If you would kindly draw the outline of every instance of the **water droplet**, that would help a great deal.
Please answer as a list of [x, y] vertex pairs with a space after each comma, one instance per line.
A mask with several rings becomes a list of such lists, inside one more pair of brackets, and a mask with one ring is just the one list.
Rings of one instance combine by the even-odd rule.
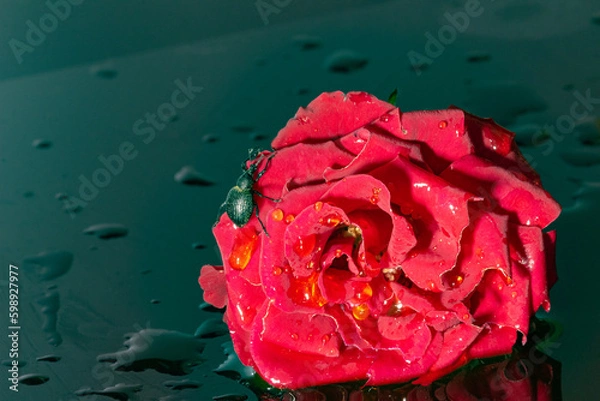
[[594, 147], [581, 148], [581, 149], [566, 151], [562, 152], [560, 156], [567, 163], [574, 166], [579, 167], [588, 167], [600, 164], [600, 150]]
[[150, 302], [152, 304], [159, 304], [162, 302], [158, 299], [151, 299]]
[[255, 130], [256, 129], [252, 126], [248, 124], [242, 123], [235, 125], [231, 127], [232, 130], [238, 133], [247, 134], [249, 134]]
[[447, 127], [448, 126], [448, 122], [445, 120], [443, 120], [439, 122], [438, 127], [441, 129], [443, 129]]
[[390, 120], [390, 116], [387, 114], [382, 115], [379, 119], [379, 120], [383, 122], [388, 122]]
[[335, 250], [335, 256], [336, 258], [340, 258], [342, 256], [343, 252], [342, 250], [338, 248], [338, 249]]
[[330, 55], [325, 61], [325, 67], [330, 71], [336, 73], [343, 73], [345, 74], [354, 72], [363, 69], [368, 63], [368, 59], [362, 55], [354, 51], [348, 50], [339, 50]]
[[491, 60], [491, 58], [490, 54], [482, 52], [472, 52], [467, 55], [467, 62], [472, 63], [476, 63], [487, 62]]
[[196, 330], [194, 335], [196, 338], [205, 339], [218, 337], [223, 336], [228, 334], [229, 332], [228, 326], [224, 323], [222, 319], [211, 318], [204, 321]]
[[210, 186], [215, 184], [206, 178], [192, 167], [193, 166], [183, 166], [174, 176], [175, 181], [181, 184], [192, 186]]
[[49, 381], [49, 377], [39, 374], [31, 373], [29, 374], [22, 375], [17, 379], [19, 384], [24, 384], [30, 386], [34, 386], [43, 384]]
[[278, 276], [282, 274], [283, 273], [283, 269], [281, 267], [275, 266], [272, 271], [274, 275]]
[[41, 312], [43, 316], [42, 330], [46, 335], [46, 339], [50, 345], [57, 346], [62, 343], [62, 338], [60, 334], [57, 330], [57, 325], [58, 311], [60, 307], [60, 297], [57, 291], [52, 290], [45, 293], [41, 298], [37, 299], [37, 303], [41, 306]]
[[277, 208], [271, 212], [271, 216], [273, 220], [278, 222], [282, 221], [284, 216], [284, 212], [281, 209]]
[[517, 291], [512, 291], [511, 293], [511, 297], [514, 298], [518, 297], [517, 296]]
[[47, 149], [51, 147], [52, 147], [52, 142], [48, 140], [42, 139], [36, 139], [32, 142], [32, 146], [35, 148], [40, 149]]
[[172, 390], [178, 391], [188, 389], [198, 389], [203, 385], [199, 382], [188, 379], [184, 379], [182, 380], [172, 380], [163, 382], [164, 386]]
[[61, 360], [61, 357], [56, 355], [50, 354], [48, 355], [41, 356], [35, 359], [40, 362], [50, 362], [52, 363], [57, 362]]
[[318, 37], [305, 34], [301, 34], [293, 37], [294, 43], [299, 46], [301, 50], [306, 51], [313, 50], [318, 48], [322, 46], [322, 40]]
[[354, 295], [350, 302], [355, 304], [364, 303], [370, 299], [372, 297], [373, 293], [372, 287], [367, 283], [361, 283], [363, 287], [359, 289]]
[[322, 295], [318, 285], [318, 281], [319, 273], [315, 272], [307, 277], [290, 277], [290, 286], [287, 294], [293, 302], [297, 304], [316, 308], [320, 308], [328, 302]]
[[319, 219], [319, 223], [329, 227], [334, 227], [338, 225], [342, 221], [342, 217], [338, 214], [332, 214], [330, 215]]
[[141, 392], [144, 387], [140, 384], [129, 384], [119, 383], [114, 386], [107, 387], [101, 390], [94, 390], [90, 388], [83, 388], [75, 391], [75, 395], [82, 397], [82, 396], [95, 395], [100, 395], [115, 399], [121, 401], [127, 401], [131, 399], [137, 399], [135, 393]]
[[218, 141], [218, 136], [214, 134], [205, 134], [202, 138], [202, 142], [207, 143], [214, 143]]
[[238, 230], [235, 238], [233, 247], [228, 259], [231, 267], [237, 270], [242, 270], [246, 268], [249, 263], [254, 252], [258, 237], [253, 228], [245, 227]]
[[294, 221], [295, 217], [293, 214], [290, 214], [286, 216], [285, 221], [288, 225], [289, 224]]
[[299, 338], [299, 337], [297, 333], [293, 333], [292, 332], [291, 337], [294, 340], [298, 340]]
[[300, 258], [304, 258], [310, 255], [313, 251], [315, 247], [316, 243], [316, 239], [317, 239], [315, 234], [311, 234], [307, 236], [299, 236], [293, 246], [294, 251]]
[[83, 234], [90, 235], [94, 235], [101, 239], [110, 239], [122, 237], [126, 236], [128, 233], [128, 229], [121, 224], [113, 223], [102, 223], [93, 225], [83, 230]]
[[141, 371], [152, 369], [158, 372], [178, 376], [191, 373], [191, 368], [197, 365], [202, 361], [201, 354], [205, 346], [205, 342], [191, 335], [169, 330], [147, 328], [134, 333], [129, 333], [123, 345], [125, 349], [110, 353], [97, 356], [98, 362], [109, 362], [114, 370], [125, 371]]
[[355, 319], [360, 321], [364, 320], [368, 318], [370, 314], [370, 310], [368, 306], [368, 305], [363, 303], [355, 306], [352, 309], [352, 314]]
[[250, 139], [254, 141], [260, 141], [265, 140], [269, 138], [267, 134], [260, 132], [254, 132], [250, 134]]
[[117, 77], [118, 71], [114, 67], [114, 63], [109, 61], [102, 64], [97, 65], [90, 67], [90, 73], [95, 76], [102, 79], [113, 79]]
[[318, 212], [322, 209], [323, 205], [323, 202], [321, 201], [319, 201], [314, 204], [314, 210]]
[[480, 260], [484, 258], [485, 257], [485, 253], [483, 249], [484, 248], [478, 247], [475, 250], [475, 254]]
[[34, 279], [38, 281], [47, 281], [55, 279], [65, 274], [70, 270], [73, 260], [73, 254], [67, 251], [45, 251], [36, 255], [26, 257], [23, 261], [23, 270]]
[[331, 338], [331, 334], [325, 334], [324, 336], [323, 334], [321, 341], [322, 339], [322, 344], [324, 345], [328, 342], [329, 342]]

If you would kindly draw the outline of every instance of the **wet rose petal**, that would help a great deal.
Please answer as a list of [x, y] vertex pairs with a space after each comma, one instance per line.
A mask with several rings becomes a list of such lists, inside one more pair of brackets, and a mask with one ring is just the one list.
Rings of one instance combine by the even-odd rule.
[[220, 309], [227, 305], [227, 297], [228, 293], [226, 283], [226, 278], [223, 269], [218, 269], [216, 266], [206, 265], [202, 267], [199, 279], [199, 283], [202, 288], [209, 289], [204, 294], [204, 300], [208, 303]]

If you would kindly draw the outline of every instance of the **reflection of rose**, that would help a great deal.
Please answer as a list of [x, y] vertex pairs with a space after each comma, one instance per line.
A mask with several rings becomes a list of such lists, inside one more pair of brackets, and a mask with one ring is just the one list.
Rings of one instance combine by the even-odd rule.
[[269, 401], [281, 400], [286, 401], [392, 401], [548, 401], [560, 399], [560, 364], [534, 349], [520, 354], [515, 353], [508, 359], [494, 363], [481, 364], [465, 369], [447, 380], [435, 382], [428, 386], [416, 386], [406, 385], [398, 387], [390, 386], [361, 388], [356, 384], [332, 385], [303, 389], [287, 392], [279, 397], [264, 396], [260, 398]]
[[541, 306], [549, 309], [548, 288], [556, 281], [553, 263], [554, 234], [541, 232], [561, 212], [557, 203], [542, 189], [538, 177], [521, 156], [513, 141], [513, 134], [489, 120], [477, 118], [458, 109], [406, 113], [365, 93], [324, 93], [299, 112], [273, 140], [274, 153], [264, 152], [253, 162], [258, 164], [253, 190], [280, 200], [279, 204], [254, 195], [269, 236], [264, 233], [256, 216], [240, 229], [224, 214], [214, 230], [225, 267], [204, 266], [199, 281], [205, 292], [205, 300], [220, 308], [228, 304], [226, 317], [240, 361], [255, 368], [273, 386], [291, 388], [364, 379], [374, 385], [411, 380], [426, 384], [473, 359], [509, 353], [519, 330], [526, 335], [530, 316]]

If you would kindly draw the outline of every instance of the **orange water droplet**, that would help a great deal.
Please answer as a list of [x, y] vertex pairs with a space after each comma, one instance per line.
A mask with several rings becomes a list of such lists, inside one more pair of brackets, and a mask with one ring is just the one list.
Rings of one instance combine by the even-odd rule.
[[327, 334], [323, 335], [321, 341], [322, 339], [322, 344], [325, 345], [331, 338], [331, 334]]
[[291, 277], [291, 282], [288, 291], [288, 295], [292, 301], [297, 304], [316, 308], [321, 307], [327, 303], [327, 301], [322, 295], [318, 286], [318, 280], [319, 276], [317, 272], [316, 272], [307, 277]]
[[319, 201], [315, 203], [314, 206], [315, 211], [317, 211], [317, 212], [321, 210], [323, 206], [323, 202], [321, 201]]
[[289, 224], [294, 221], [295, 217], [293, 214], [288, 214], [285, 219], [285, 221], [288, 225]]
[[463, 282], [464, 281], [464, 277], [461, 275], [456, 275], [452, 281], [450, 282], [452, 288], [456, 288], [460, 286]]
[[514, 298], [518, 297], [517, 296], [517, 291], [512, 291], [511, 293], [511, 297]]
[[471, 316], [470, 315], [469, 313], [465, 313], [463, 316], [463, 320], [469, 320]]
[[299, 337], [297, 333], [293, 333], [292, 332], [291, 337], [294, 340], [298, 340], [299, 338]]
[[342, 219], [340, 215], [336, 214], [331, 214], [333, 215], [326, 216], [325, 218], [321, 218], [319, 219], [319, 223], [329, 227], [334, 227], [338, 225], [341, 221]]
[[379, 198], [376, 196], [371, 196], [370, 198], [370, 202], [373, 204], [377, 204], [379, 202]]
[[299, 257], [304, 258], [310, 255], [313, 251], [315, 247], [316, 241], [316, 234], [312, 234], [303, 237], [299, 237], [296, 241], [293, 246], [294, 251]]
[[447, 127], [448, 126], [448, 122], [445, 120], [443, 120], [439, 122], [438, 127], [441, 129], [443, 129]]
[[282, 210], [278, 208], [272, 211], [271, 216], [274, 221], [278, 221], [279, 222], [283, 220], [284, 214]]
[[307, 263], [306, 268], [309, 269], [309, 270], [314, 268], [315, 264], [315, 262], [313, 261], [309, 261], [311, 262]]
[[435, 291], [437, 287], [436, 288], [436, 284], [432, 281], [428, 281], [427, 284], [427, 289], [431, 291]]
[[364, 320], [369, 317], [370, 311], [370, 310], [367, 304], [360, 304], [358, 305], [353, 307], [352, 310], [352, 314], [356, 320]]
[[250, 261], [256, 245], [258, 237], [253, 228], [243, 228], [238, 231], [235, 238], [233, 247], [228, 259], [230, 265], [233, 269], [240, 270], [245, 269]]
[[278, 276], [282, 274], [284, 270], [279, 267], [275, 266], [272, 271], [274, 275]]
[[366, 260], [366, 256], [364, 252], [360, 252], [358, 255], [358, 257], [361, 262], [365, 262]]
[[504, 287], [502, 284], [498, 284], [497, 289], [500, 291], [502, 291]]
[[342, 256], [343, 252], [342, 250], [338, 248], [338, 249], [335, 250], [335, 256], [336, 258], [340, 258]]
[[367, 283], [363, 283], [365, 284], [355, 292], [354, 296], [351, 300], [350, 302], [353, 303], [363, 303], [367, 301], [372, 297], [373, 293], [372, 287]]
[[475, 251], [476, 256], [480, 259], [483, 259], [485, 255], [484, 251], [481, 247], [477, 247]]

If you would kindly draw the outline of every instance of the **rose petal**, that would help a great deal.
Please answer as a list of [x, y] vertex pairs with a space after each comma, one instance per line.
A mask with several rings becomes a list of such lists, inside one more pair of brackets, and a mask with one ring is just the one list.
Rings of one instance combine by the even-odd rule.
[[508, 214], [512, 222], [527, 225], [535, 225], [543, 229], [557, 218], [561, 210], [560, 206], [550, 197], [548, 193], [533, 183], [521, 179], [513, 173], [476, 156], [466, 156], [450, 165], [441, 175], [445, 180], [466, 190], [482, 196], [497, 203], [490, 205], [493, 211], [499, 214]]
[[546, 253], [544, 247], [544, 238], [543, 233], [539, 227], [531, 227], [511, 225], [511, 231], [514, 235], [509, 235], [509, 243], [520, 257], [516, 262], [521, 264], [529, 273], [531, 294], [532, 309], [535, 313], [542, 304], [549, 310], [549, 302], [546, 265]]
[[[264, 332], [264, 319], [256, 319], [256, 325], [252, 331], [251, 344], [251, 350], [256, 369], [263, 378], [275, 387], [294, 389], [309, 386], [331, 383], [353, 381], [365, 378], [371, 362], [370, 356], [353, 347], [345, 348], [337, 357], [327, 357], [322, 355], [302, 353], [280, 346], [269, 341], [264, 341], [260, 334]], [[266, 305], [259, 312], [259, 316], [266, 316], [272, 306]]]
[[462, 110], [451, 109], [445, 110], [408, 112], [401, 115], [401, 130], [396, 134], [399, 138], [420, 143], [424, 158], [431, 169], [437, 174], [444, 170], [450, 163], [468, 154], [473, 153], [473, 145], [468, 135], [465, 135], [465, 116]]
[[511, 327], [501, 327], [494, 325], [489, 325], [486, 329], [481, 332], [476, 340], [471, 345], [468, 351], [469, 357], [471, 359], [487, 358], [510, 353], [517, 338], [517, 331]]
[[272, 148], [276, 150], [299, 143], [312, 143], [331, 140], [354, 131], [378, 118], [396, 107], [363, 92], [350, 92], [345, 95], [340, 91], [328, 93], [322, 93], [305, 108], [300, 108], [296, 114], [278, 134], [272, 142]]
[[396, 316], [380, 316], [377, 320], [377, 326], [379, 331], [383, 338], [381, 344], [377, 349], [388, 348], [394, 348], [399, 349], [402, 353], [404, 360], [411, 363], [422, 358], [430, 343], [432, 338], [431, 330], [420, 313], [407, 313]]
[[512, 279], [495, 269], [486, 271], [482, 280], [471, 297], [471, 308], [473, 316], [480, 325], [486, 323], [494, 323], [503, 326], [513, 327], [526, 335], [528, 330], [530, 316], [532, 315], [529, 274], [521, 265], [517, 264], [512, 267]]
[[558, 281], [558, 277], [556, 267], [556, 230], [544, 233], [544, 247], [546, 254], [546, 260], [547, 282], [548, 288], [552, 288], [557, 281]]
[[463, 232], [460, 255], [456, 266], [453, 270], [445, 274], [444, 278], [448, 282], [446, 286], [447, 290], [442, 293], [442, 302], [448, 307], [467, 297], [480, 282], [485, 270], [490, 269], [500, 269], [510, 276], [510, 266], [506, 236], [508, 231], [508, 217], [495, 214], [471, 210], [471, 223]]
[[204, 300], [208, 303], [219, 309], [225, 307], [227, 304], [227, 294], [226, 279], [222, 266], [217, 266], [206, 265], [203, 266], [198, 280], [199, 284], [204, 291]]
[[284, 312], [271, 305], [262, 319], [263, 329], [261, 333], [261, 341], [265, 341], [291, 350], [297, 352], [308, 354], [316, 354], [329, 357], [339, 357], [340, 353], [340, 340], [337, 334], [337, 326], [335, 320], [328, 316], [294, 312], [290, 313]]
[[375, 358], [368, 374], [369, 378], [366, 384], [372, 386], [404, 382], [417, 377], [428, 371], [438, 358], [442, 348], [442, 333], [435, 333], [426, 352], [422, 358], [417, 361], [408, 362], [404, 361], [402, 352], [391, 350], [377, 350]]
[[413, 282], [424, 289], [440, 291], [443, 287], [440, 275], [454, 266], [458, 254], [460, 237], [463, 230], [469, 223], [467, 201], [472, 198], [468, 193], [451, 186], [444, 180], [412, 164], [402, 157], [398, 157], [391, 162], [373, 171], [372, 175], [388, 186], [393, 203], [400, 206], [403, 214], [410, 214], [412, 227], [418, 242], [408, 258], [402, 262], [402, 269]]
[[442, 351], [439, 358], [430, 369], [431, 372], [440, 371], [456, 363], [459, 359], [478, 336], [481, 331], [481, 328], [470, 324], [461, 323], [447, 330], [443, 334], [443, 340]]

